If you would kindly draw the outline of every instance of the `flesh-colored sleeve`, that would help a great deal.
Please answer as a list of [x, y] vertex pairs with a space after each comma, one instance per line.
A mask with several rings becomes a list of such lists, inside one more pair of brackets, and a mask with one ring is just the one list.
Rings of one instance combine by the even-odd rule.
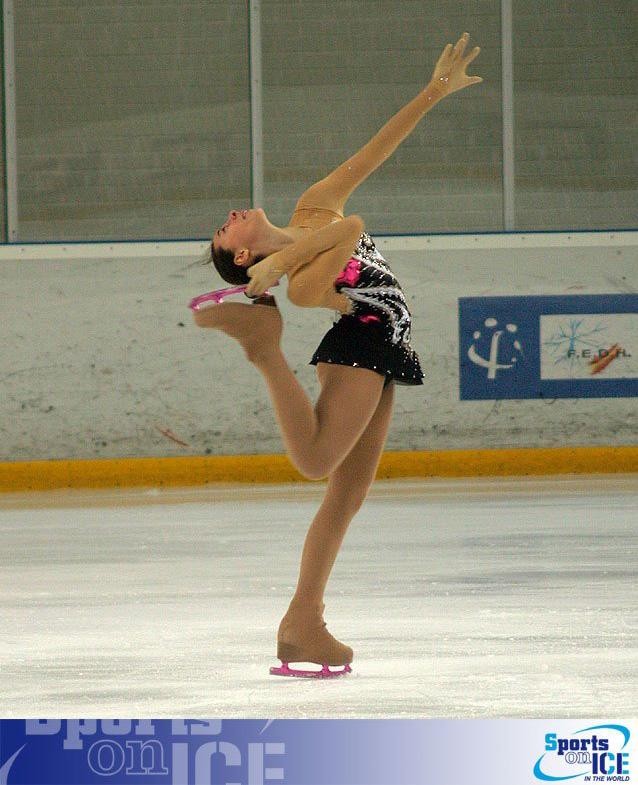
[[307, 205], [342, 212], [345, 204], [352, 192], [392, 154], [399, 145], [411, 132], [426, 113], [447, 94], [447, 88], [436, 82], [431, 82], [426, 89], [421, 92], [390, 119], [367, 144], [323, 179], [317, 182], [305, 191], [298, 201], [296, 209], [302, 208]]
[[345, 219], [325, 225], [269, 257], [261, 263], [269, 262], [271, 269], [279, 274], [288, 276], [288, 297], [294, 304], [304, 307], [326, 306], [328, 299], [331, 303], [335, 300], [334, 280], [343, 269], [354, 251], [364, 226], [363, 220], [358, 215], [350, 215]]

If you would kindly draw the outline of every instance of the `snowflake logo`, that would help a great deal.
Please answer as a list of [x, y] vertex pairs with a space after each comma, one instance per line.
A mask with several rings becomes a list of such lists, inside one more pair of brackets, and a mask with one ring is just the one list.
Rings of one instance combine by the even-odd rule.
[[607, 327], [600, 323], [590, 329], [583, 328], [584, 319], [572, 318], [569, 322], [567, 327], [561, 326], [544, 344], [549, 350], [556, 365], [568, 363], [572, 369], [578, 362], [579, 349], [590, 349], [601, 350], [601, 343], [594, 337], [607, 331]]

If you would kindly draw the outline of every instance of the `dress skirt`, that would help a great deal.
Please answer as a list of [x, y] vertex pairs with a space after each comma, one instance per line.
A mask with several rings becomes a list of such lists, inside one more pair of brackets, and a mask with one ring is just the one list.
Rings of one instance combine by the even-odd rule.
[[375, 371], [385, 377], [384, 388], [392, 381], [402, 385], [423, 385], [423, 374], [418, 355], [408, 342], [394, 342], [389, 338], [387, 329], [380, 323], [371, 321], [363, 322], [360, 317], [346, 314], [341, 316], [327, 332], [310, 360], [310, 364], [315, 365], [320, 362], [360, 367]]

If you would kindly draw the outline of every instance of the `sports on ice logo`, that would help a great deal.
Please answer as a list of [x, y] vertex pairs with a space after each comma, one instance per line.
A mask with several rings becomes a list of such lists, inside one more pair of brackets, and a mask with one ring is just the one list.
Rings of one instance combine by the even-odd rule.
[[211, 720], [49, 719], [26, 719], [22, 745], [7, 760], [0, 760], [0, 785], [9, 785], [9, 777], [12, 767], [20, 768], [21, 762], [30, 767], [44, 765], [43, 776], [34, 781], [45, 783], [45, 775], [50, 775], [55, 782], [63, 772], [66, 784], [93, 782], [95, 774], [113, 783], [115, 777], [118, 784], [144, 782], [144, 777], [149, 777], [156, 783], [158, 777], [169, 785], [205, 785], [232, 780], [234, 785], [259, 785], [284, 779], [283, 766], [271, 766], [268, 762], [283, 763], [282, 757], [286, 755], [286, 745], [253, 739], [253, 734], [260, 736], [273, 723], [271, 719], [257, 731], [255, 726], [262, 723], [248, 720], [229, 721], [230, 730], [222, 735], [222, 720]]
[[522, 346], [518, 339], [513, 339], [518, 329], [517, 324], [507, 323], [504, 329], [497, 329], [499, 324], [496, 318], [489, 317], [484, 320], [484, 326], [490, 331], [484, 337], [480, 330], [473, 331], [473, 341], [468, 350], [467, 355], [471, 362], [487, 370], [487, 379], [494, 380], [498, 371], [514, 368], [519, 356], [522, 356]]
[[536, 778], [542, 782], [558, 782], [579, 779], [583, 782], [630, 782], [629, 753], [626, 749], [631, 734], [626, 726], [609, 724], [589, 727], [574, 732], [568, 736], [553, 732], [545, 734], [545, 753], [536, 761], [533, 771]]

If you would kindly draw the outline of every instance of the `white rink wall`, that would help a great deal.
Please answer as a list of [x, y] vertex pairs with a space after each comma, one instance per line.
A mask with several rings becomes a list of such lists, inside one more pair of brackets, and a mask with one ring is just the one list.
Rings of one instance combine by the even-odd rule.
[[[161, 456], [278, 453], [285, 452], [264, 382], [235, 342], [217, 331], [196, 328], [186, 305], [193, 295], [224, 285], [211, 268], [191, 265], [202, 244], [192, 243], [193, 253], [180, 256], [151, 256], [104, 258], [32, 258], [9, 245], [2, 247], [0, 289], [4, 310], [0, 382], [0, 461]], [[638, 408], [635, 398], [477, 401], [459, 401], [458, 298], [469, 296], [637, 293], [638, 289], [638, 233], [597, 234], [599, 244], [557, 244], [550, 233], [545, 247], [536, 236], [512, 236], [510, 247], [496, 247], [509, 239], [502, 234], [489, 248], [484, 235], [466, 236], [455, 246], [452, 237], [374, 237], [401, 282], [413, 313], [413, 344], [421, 358], [426, 375], [424, 387], [397, 387], [395, 412], [387, 450], [429, 450], [636, 444], [638, 440]], [[287, 302], [284, 284], [275, 291], [285, 322], [283, 349], [301, 382], [315, 401], [319, 389], [314, 368], [307, 363], [334, 316], [333, 311], [296, 308]]]

